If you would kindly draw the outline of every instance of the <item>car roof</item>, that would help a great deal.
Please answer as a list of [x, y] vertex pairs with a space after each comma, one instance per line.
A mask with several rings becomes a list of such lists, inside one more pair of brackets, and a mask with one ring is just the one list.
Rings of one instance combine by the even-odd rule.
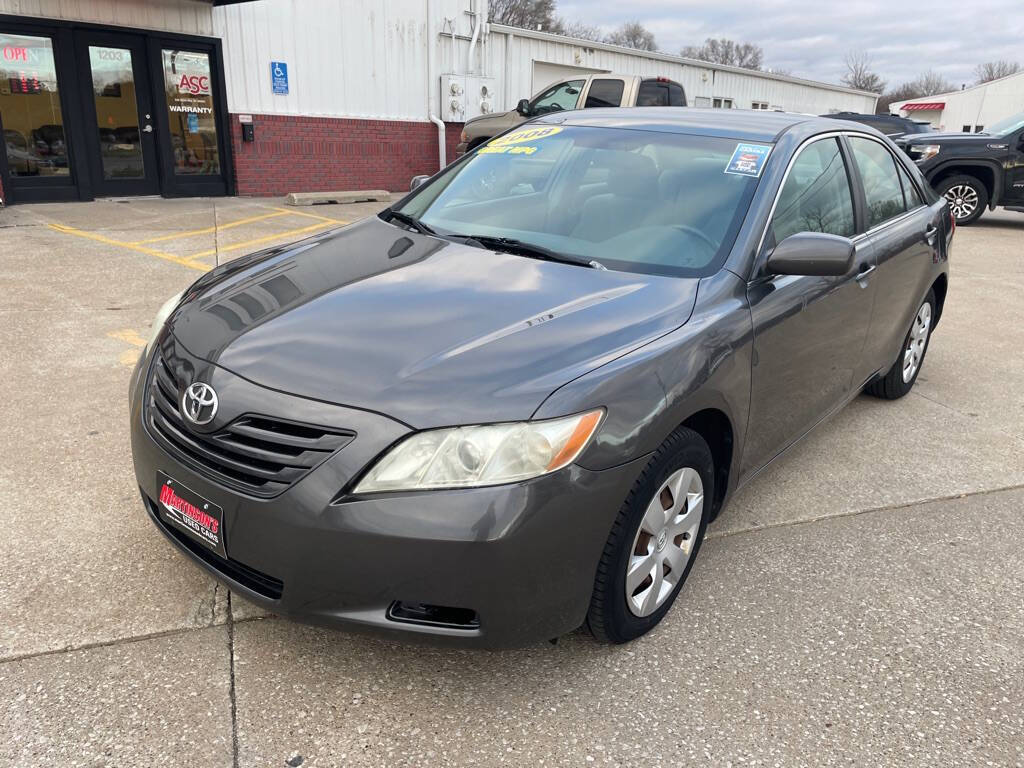
[[552, 113], [536, 119], [534, 123], [622, 128], [670, 133], [705, 135], [759, 142], [774, 142], [778, 136], [794, 126], [807, 124], [808, 133], [812, 133], [816, 123], [824, 130], [836, 130], [836, 121], [812, 115], [769, 111], [681, 107], [635, 107], [631, 108], [595, 108]]

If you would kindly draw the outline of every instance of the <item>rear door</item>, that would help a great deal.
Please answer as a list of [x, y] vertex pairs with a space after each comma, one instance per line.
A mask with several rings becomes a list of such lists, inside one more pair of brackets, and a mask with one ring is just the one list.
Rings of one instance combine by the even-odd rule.
[[593, 76], [590, 81], [584, 95], [583, 108], [619, 107], [624, 104], [624, 97], [628, 96], [626, 79], [618, 77], [605, 77]]
[[857, 237], [855, 261], [848, 274], [837, 277], [825, 277], [764, 274], [764, 264], [776, 244], [798, 232], [822, 232], [855, 239], [858, 230], [854, 181], [849, 172], [849, 159], [838, 137], [832, 134], [803, 145], [791, 163], [777, 199], [754, 274], [747, 289], [754, 330], [751, 400], [743, 473], [760, 468], [851, 396], [868, 328], [874, 294], [872, 245], [867, 238]]
[[942, 236], [941, 205], [927, 206], [922, 192], [886, 144], [872, 136], [850, 135], [847, 139], [863, 191], [867, 233], [876, 253], [877, 271], [873, 279], [878, 288], [865, 348], [863, 376], [869, 377], [878, 371], [887, 369], [895, 359], [919, 302], [926, 292], [932, 263], [939, 260]]

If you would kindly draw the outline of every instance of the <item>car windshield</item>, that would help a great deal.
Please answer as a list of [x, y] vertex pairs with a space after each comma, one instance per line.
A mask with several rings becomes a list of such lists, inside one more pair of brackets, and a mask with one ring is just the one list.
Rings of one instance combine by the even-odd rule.
[[719, 269], [733, 243], [754, 192], [769, 145], [748, 146], [734, 139], [617, 128], [542, 125], [525, 126], [494, 140], [450, 168], [429, 185], [424, 186], [398, 209], [443, 237], [457, 235], [504, 239], [539, 247], [584, 264], [594, 261], [609, 269], [683, 276], [707, 276]]
[[994, 136], [1004, 136], [1012, 133], [1024, 126], [1024, 113], [1019, 113], [989, 126], [985, 133]]

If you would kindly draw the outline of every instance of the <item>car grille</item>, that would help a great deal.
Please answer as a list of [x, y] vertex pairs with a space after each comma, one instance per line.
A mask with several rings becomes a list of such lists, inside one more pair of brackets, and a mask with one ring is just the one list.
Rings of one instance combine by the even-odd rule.
[[182, 387], [159, 354], [154, 363], [147, 400], [146, 419], [152, 435], [169, 453], [214, 481], [256, 496], [271, 497], [281, 493], [335, 452], [349, 443], [356, 436], [352, 432], [302, 424], [262, 415], [244, 414], [217, 432], [206, 434], [193, 433], [182, 418], [178, 405]]

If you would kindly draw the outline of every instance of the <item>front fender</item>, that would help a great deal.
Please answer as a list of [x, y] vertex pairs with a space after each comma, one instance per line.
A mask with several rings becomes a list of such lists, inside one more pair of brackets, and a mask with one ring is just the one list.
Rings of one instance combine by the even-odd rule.
[[935, 184], [935, 179], [952, 171], [970, 174], [972, 170], [984, 169], [992, 173], [993, 179], [993, 191], [990, 197], [988, 208], [993, 211], [997, 206], [1003, 192], [1003, 184], [1004, 168], [994, 160], [986, 160], [980, 159], [974, 160], [950, 158], [927, 170], [925, 174], [928, 181], [934, 188]]
[[711, 409], [724, 413], [733, 430], [733, 455], [728, 491], [735, 486], [735, 473], [740, 464], [748, 416], [751, 380], [752, 324], [744, 282], [726, 270], [701, 281], [693, 313], [686, 325], [560, 387], [541, 404], [533, 418], [547, 418], [597, 407], [607, 408], [606, 420], [592, 443], [577, 462], [585, 468], [596, 470], [615, 466], [653, 452], [676, 428], [696, 412]]

